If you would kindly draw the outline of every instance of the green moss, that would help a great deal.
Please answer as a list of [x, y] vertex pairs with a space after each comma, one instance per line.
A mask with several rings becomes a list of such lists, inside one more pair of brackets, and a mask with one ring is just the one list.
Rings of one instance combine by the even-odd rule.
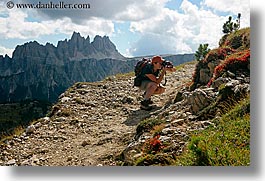
[[151, 119], [146, 119], [140, 122], [137, 127], [136, 130], [136, 134], [139, 135], [143, 133], [144, 132], [148, 132], [152, 130], [153, 130], [154, 127], [161, 124], [165, 123], [165, 120], [157, 119], [149, 118]]
[[165, 166], [174, 164], [174, 162], [173, 158], [172, 158], [166, 154], [161, 153], [159, 154], [154, 154], [156, 155], [150, 154], [148, 154], [141, 157], [137, 159], [136, 163], [135, 161], [135, 166], [151, 166], [149, 165], [156, 166]]

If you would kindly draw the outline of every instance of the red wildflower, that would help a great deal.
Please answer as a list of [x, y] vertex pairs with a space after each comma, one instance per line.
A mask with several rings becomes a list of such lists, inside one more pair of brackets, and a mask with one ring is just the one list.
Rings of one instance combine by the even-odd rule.
[[156, 152], [160, 151], [161, 149], [162, 148], [163, 148], [161, 141], [159, 139], [160, 135], [159, 135], [155, 136], [155, 137], [148, 140], [146, 140], [146, 141], [143, 148], [143, 152], [149, 153]]

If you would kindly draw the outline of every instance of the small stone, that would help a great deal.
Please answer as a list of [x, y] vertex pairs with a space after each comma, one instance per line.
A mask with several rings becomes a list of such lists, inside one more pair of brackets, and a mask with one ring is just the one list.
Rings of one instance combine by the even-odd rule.
[[73, 158], [74, 157], [70, 156], [67, 158], [67, 161], [71, 161]]
[[201, 122], [203, 127], [207, 127], [211, 125], [215, 125], [209, 121], [203, 121]]
[[171, 111], [167, 114], [171, 115], [175, 113], [175, 111]]
[[14, 159], [10, 160], [5, 164], [8, 166], [15, 165], [16, 164], [16, 160]]
[[61, 102], [67, 102], [72, 98], [67, 97], [63, 97], [61, 100]]
[[26, 166], [30, 165], [30, 161], [28, 160], [23, 160], [25, 161], [21, 162], [21, 166]]
[[172, 122], [171, 121], [171, 125], [176, 127], [177, 126], [183, 125], [184, 123], [184, 119], [178, 119], [176, 120]]
[[26, 133], [29, 134], [33, 133], [35, 130], [35, 126], [33, 125], [31, 125], [26, 128]]
[[39, 122], [36, 124], [35, 123], [35, 128], [37, 128], [41, 127], [42, 124]]
[[162, 132], [162, 136], [163, 135], [173, 134], [174, 133], [176, 129], [170, 128], [165, 128], [160, 132]]
[[59, 122], [63, 122], [67, 119], [64, 117], [59, 117], [54, 120], [56, 123], [56, 121]]
[[84, 147], [90, 144], [86, 141], [83, 141], [81, 145]]
[[43, 123], [47, 123], [51, 120], [50, 119], [49, 117], [45, 117], [43, 118], [42, 119]]

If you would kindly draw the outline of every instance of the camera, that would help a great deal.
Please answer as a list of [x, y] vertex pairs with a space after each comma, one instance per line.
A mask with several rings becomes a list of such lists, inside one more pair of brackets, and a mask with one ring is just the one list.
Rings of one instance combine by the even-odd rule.
[[163, 61], [162, 64], [163, 67], [169, 68], [173, 68], [173, 63], [169, 61]]

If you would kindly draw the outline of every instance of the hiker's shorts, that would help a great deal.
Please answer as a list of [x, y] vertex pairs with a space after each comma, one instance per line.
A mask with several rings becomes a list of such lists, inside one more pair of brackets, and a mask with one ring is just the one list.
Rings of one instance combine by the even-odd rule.
[[149, 83], [153, 81], [147, 80], [143, 80], [140, 86], [141, 91], [142, 90], [146, 90]]

